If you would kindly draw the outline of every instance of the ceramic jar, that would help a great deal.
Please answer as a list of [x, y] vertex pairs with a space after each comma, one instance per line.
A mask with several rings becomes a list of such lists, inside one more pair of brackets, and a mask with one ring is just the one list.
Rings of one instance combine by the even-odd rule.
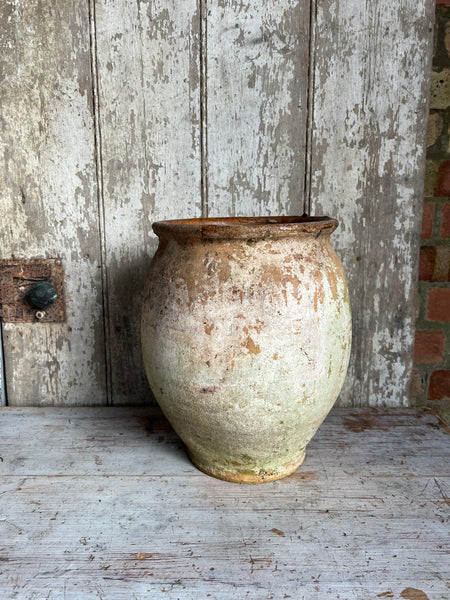
[[330, 244], [330, 236], [337, 226], [337, 220], [327, 217], [250, 217], [244, 218], [196, 219], [155, 222], [152, 227], [159, 238], [159, 246], [150, 266], [145, 287], [142, 321], [142, 350], [147, 377], [155, 397], [172, 426], [187, 446], [191, 460], [202, 471], [218, 478], [241, 483], [257, 483], [281, 478], [295, 471], [304, 459], [306, 446], [337, 399], [347, 370], [351, 341], [351, 314], [345, 275], [340, 261]]

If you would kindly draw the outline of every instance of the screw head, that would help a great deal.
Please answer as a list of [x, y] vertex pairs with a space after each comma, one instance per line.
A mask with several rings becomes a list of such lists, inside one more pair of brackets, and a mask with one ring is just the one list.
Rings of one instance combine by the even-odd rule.
[[34, 284], [31, 288], [29, 293], [29, 297], [31, 302], [35, 307], [40, 308], [45, 308], [53, 304], [57, 299], [57, 293], [55, 288], [50, 282], [46, 281], [41, 281]]

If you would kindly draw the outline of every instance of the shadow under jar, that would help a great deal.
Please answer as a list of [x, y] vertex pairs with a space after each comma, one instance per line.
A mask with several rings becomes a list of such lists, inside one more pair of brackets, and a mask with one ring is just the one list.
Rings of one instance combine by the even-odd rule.
[[153, 229], [159, 238], [159, 247], [150, 265], [146, 281], [142, 318], [142, 350], [147, 377], [155, 397], [172, 426], [187, 446], [191, 460], [203, 472], [221, 479], [242, 483], [260, 483], [285, 477], [297, 469], [304, 459], [306, 446], [337, 399], [347, 371], [351, 341], [351, 315], [346, 279], [341, 262], [330, 244], [330, 236], [338, 224], [335, 219], [324, 217], [259, 217], [171, 220], [153, 223]]

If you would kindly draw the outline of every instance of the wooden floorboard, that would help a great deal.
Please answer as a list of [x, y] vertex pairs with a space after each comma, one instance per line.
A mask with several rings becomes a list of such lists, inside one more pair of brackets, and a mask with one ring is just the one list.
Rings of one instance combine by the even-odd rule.
[[256, 486], [237, 485], [216, 480], [197, 471], [189, 462], [182, 444], [156, 408], [5, 408], [0, 411], [0, 599], [125, 600], [163, 599], [274, 600], [289, 598], [297, 600], [369, 600], [373, 599], [446, 600], [450, 597], [449, 569], [450, 450], [448, 429], [432, 413], [403, 409], [339, 409], [332, 412], [309, 445], [305, 464], [288, 479]]

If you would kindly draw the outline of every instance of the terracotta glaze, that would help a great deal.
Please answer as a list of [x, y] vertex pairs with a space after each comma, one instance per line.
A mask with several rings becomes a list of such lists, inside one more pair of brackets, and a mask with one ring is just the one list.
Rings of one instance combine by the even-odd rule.
[[148, 271], [142, 317], [142, 349], [146, 372], [153, 394], [170, 422], [187, 447], [192, 461], [201, 470], [218, 478], [241, 483], [258, 483], [282, 478], [296, 470], [304, 459], [306, 446], [335, 402], [345, 378], [351, 346], [351, 314], [346, 279], [340, 260], [330, 245], [330, 236], [339, 223], [330, 217], [234, 217], [230, 218], [173, 220], [154, 223], [153, 228], [159, 239], [159, 246]]

